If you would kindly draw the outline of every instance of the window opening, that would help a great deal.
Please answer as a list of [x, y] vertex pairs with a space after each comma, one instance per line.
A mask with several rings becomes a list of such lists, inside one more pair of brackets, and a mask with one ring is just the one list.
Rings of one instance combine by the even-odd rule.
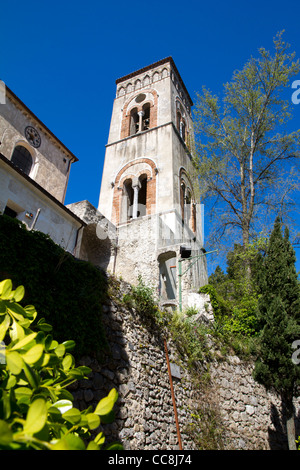
[[133, 135], [138, 133], [139, 132], [147, 130], [150, 128], [150, 103], [146, 103], [140, 111], [139, 112], [137, 108], [133, 108], [130, 113], [130, 135]]
[[147, 175], [143, 175], [140, 177], [140, 181], [141, 185], [138, 194], [138, 212], [137, 216], [140, 217], [146, 215], [146, 211], [147, 193]]
[[131, 111], [130, 126], [130, 135], [136, 134], [139, 130], [139, 117], [138, 113], [137, 108], [135, 108]]
[[23, 146], [16, 146], [13, 153], [11, 160], [12, 163], [21, 170], [27, 175], [29, 175], [32, 167], [33, 162], [32, 157], [29, 151]]
[[144, 113], [142, 117], [142, 130], [148, 130], [150, 127], [150, 105], [151, 104], [147, 103], [143, 106], [143, 113]]
[[130, 220], [132, 217], [133, 206], [133, 202], [134, 194], [131, 180], [128, 180], [124, 182], [123, 189], [122, 210], [122, 221], [124, 222]]

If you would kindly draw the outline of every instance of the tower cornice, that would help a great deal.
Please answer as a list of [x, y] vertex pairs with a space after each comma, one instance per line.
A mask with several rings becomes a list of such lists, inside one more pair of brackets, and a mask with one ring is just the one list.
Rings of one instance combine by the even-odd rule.
[[164, 64], [169, 63], [170, 63], [174, 72], [177, 76], [179, 81], [187, 96], [191, 107], [192, 105], [193, 107], [193, 102], [182, 79], [180, 75], [173, 59], [171, 56], [169, 56], [154, 63], [135, 71], [116, 80], [116, 85], [117, 85], [132, 78], [156, 67], [158, 67]]

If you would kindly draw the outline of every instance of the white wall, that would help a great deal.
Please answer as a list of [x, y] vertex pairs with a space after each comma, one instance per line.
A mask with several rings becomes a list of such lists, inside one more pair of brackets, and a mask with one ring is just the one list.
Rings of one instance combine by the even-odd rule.
[[[80, 222], [70, 215], [60, 205], [56, 203], [7, 164], [0, 159], [0, 211], [2, 214], [7, 205], [12, 209], [18, 212], [17, 219], [25, 223], [30, 230], [38, 213], [38, 208], [40, 211], [34, 229], [42, 232], [50, 236], [54, 242], [60, 245], [67, 251], [73, 253], [75, 247], [77, 236], [77, 232], [81, 225]], [[28, 218], [25, 213], [31, 213], [34, 217]]]

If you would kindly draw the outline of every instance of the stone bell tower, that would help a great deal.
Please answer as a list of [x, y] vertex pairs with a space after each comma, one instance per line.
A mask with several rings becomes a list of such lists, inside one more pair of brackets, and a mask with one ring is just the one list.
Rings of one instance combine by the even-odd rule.
[[[130, 282], [136, 282], [139, 275], [156, 287], [162, 300], [175, 302], [178, 297], [178, 261], [186, 247], [192, 254], [203, 253], [202, 220], [201, 206], [197, 198], [197, 189], [194, 182], [192, 158], [193, 131], [191, 113], [192, 101], [172, 58], [168, 57], [151, 65], [118, 79], [105, 158], [98, 209], [116, 228], [118, 241], [115, 258], [111, 262], [114, 272]], [[191, 289], [195, 289], [207, 282], [206, 265], [203, 256], [189, 271], [184, 284]]]

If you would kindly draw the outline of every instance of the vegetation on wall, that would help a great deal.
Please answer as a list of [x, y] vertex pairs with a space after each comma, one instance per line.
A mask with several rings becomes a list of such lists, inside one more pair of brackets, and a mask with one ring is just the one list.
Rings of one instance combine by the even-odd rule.
[[50, 322], [59, 341], [63, 340], [67, 331], [69, 337], [73, 338], [77, 345], [76, 356], [80, 357], [84, 354], [100, 353], [106, 346], [105, 336], [101, 321], [102, 303], [106, 295], [107, 283], [105, 274], [89, 263], [75, 259], [71, 254], [67, 253], [47, 236], [40, 232], [32, 232], [27, 230], [23, 224], [2, 214], [0, 218], [0, 281], [7, 278], [11, 279], [14, 286], [25, 285], [26, 289], [24, 302], [35, 305], [37, 311], [43, 312], [45, 319]]

